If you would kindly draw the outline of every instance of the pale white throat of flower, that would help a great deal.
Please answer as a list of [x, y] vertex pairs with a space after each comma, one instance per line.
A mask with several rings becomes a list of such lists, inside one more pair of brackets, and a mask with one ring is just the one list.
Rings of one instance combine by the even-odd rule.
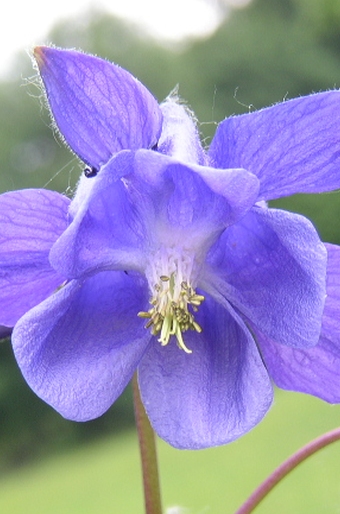
[[193, 330], [199, 333], [203, 330], [195, 320], [194, 316], [205, 297], [196, 293], [192, 281], [195, 277], [195, 263], [192, 252], [176, 247], [169, 248], [161, 247], [156, 253], [152, 263], [146, 273], [151, 291], [150, 310], [139, 312], [137, 316], [149, 319], [146, 325], [154, 336], [159, 335], [158, 341], [165, 347], [173, 335], [177, 340], [177, 345], [188, 354], [193, 352], [184, 344], [183, 333], [189, 330]]

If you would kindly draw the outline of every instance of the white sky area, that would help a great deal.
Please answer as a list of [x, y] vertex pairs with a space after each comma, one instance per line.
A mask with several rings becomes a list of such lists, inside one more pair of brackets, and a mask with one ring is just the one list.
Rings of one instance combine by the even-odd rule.
[[[0, 25], [0, 80], [8, 75], [14, 55], [31, 49], [33, 45], [48, 43], [46, 36], [54, 24], [62, 19], [83, 14], [91, 8], [102, 9], [140, 25], [153, 35], [161, 39], [176, 41], [189, 36], [198, 36], [212, 33], [217, 27], [220, 20], [216, 6], [216, 0], [93, 0], [56, 0], [52, 2], [45, 0], [6, 0], [1, 8]], [[224, 0], [227, 4], [235, 6], [243, 6], [249, 3], [249, 0]]]

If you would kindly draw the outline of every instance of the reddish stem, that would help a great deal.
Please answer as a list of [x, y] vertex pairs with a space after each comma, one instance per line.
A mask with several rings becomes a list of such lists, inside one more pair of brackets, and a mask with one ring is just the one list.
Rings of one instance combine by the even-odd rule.
[[291, 471], [310, 456], [330, 444], [340, 439], [340, 427], [318, 437], [300, 449], [285, 461], [266, 479], [262, 483], [251, 495], [241, 507], [237, 510], [235, 514], [250, 514], [256, 507], [275, 486]]
[[157, 457], [155, 435], [144, 408], [140, 395], [136, 372], [132, 380], [135, 416], [138, 435], [141, 459], [143, 479], [145, 506], [145, 514], [162, 514], [160, 488]]

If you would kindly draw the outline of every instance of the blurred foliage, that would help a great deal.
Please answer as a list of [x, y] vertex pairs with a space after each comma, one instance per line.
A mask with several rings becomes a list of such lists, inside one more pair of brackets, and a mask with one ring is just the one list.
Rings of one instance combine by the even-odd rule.
[[[331, 407], [320, 400], [306, 395], [277, 391], [275, 404], [261, 424], [233, 444], [199, 451], [187, 451], [177, 450], [158, 440], [158, 450], [162, 480], [162, 493], [164, 512], [175, 514], [178, 510], [167, 508], [176, 505], [182, 506], [181, 514], [233, 514], [254, 488], [287, 457], [308, 441], [331, 428], [339, 425], [339, 410]], [[136, 462], [138, 452], [136, 435], [129, 433], [113, 434], [82, 448], [75, 448], [64, 453], [40, 460], [33, 465], [22, 469], [17, 469], [0, 478], [0, 512], [11, 514], [73, 514], [142, 513], [143, 502], [140, 469]], [[255, 514], [338, 514], [340, 501], [339, 474], [340, 446], [338, 442], [324, 449], [305, 462], [281, 482], [255, 510]]]
[[[0, 371], [1, 375], [0, 386], [0, 432], [1, 436], [0, 441], [1, 455], [8, 459], [7, 464], [16, 465], [25, 461], [31, 454], [36, 452], [36, 448], [48, 438], [48, 420], [46, 416], [47, 411], [42, 406], [41, 402], [32, 401], [32, 393], [23, 382], [13, 357], [10, 345], [3, 343], [1, 349]], [[35, 423], [37, 419], [40, 423]]]
[[85, 423], [75, 423], [64, 419], [38, 398], [30, 389], [22, 377], [14, 358], [9, 341], [3, 340], [0, 345], [0, 474], [12, 468], [25, 464], [34, 458], [43, 456], [47, 452], [58, 452], [66, 450], [72, 445], [86, 443], [100, 434], [123, 430], [131, 426], [133, 421], [132, 396], [130, 386], [115, 403], [108, 413], [98, 419]]
[[[228, 115], [244, 113], [288, 98], [337, 87], [340, 81], [340, 0], [254, 0], [247, 8], [234, 11], [210, 38], [188, 42], [174, 48], [158, 44], [139, 29], [98, 11], [91, 11], [78, 18], [62, 22], [53, 29], [47, 40], [58, 46], [81, 48], [85, 51], [104, 57], [119, 64], [132, 72], [162, 101], [178, 83], [180, 94], [194, 110], [199, 120], [203, 139], [208, 144], [218, 122]], [[0, 83], [0, 111], [3, 122], [0, 128], [0, 153], [2, 165], [0, 191], [31, 187], [45, 187], [72, 194], [82, 166], [51, 129], [52, 124], [29, 60], [18, 59], [17, 66], [23, 79]], [[125, 397], [107, 414], [100, 420], [85, 424], [75, 424], [62, 419], [34, 395], [22, 381], [7, 342], [0, 346], [0, 448], [3, 454], [2, 465], [21, 461], [39, 451], [82, 440], [88, 436], [106, 429], [120, 428], [132, 420], [131, 403]], [[303, 213], [312, 219], [325, 240], [340, 243], [340, 230], [336, 221], [340, 219], [340, 205], [338, 192], [325, 195], [302, 195], [277, 201], [274, 205]]]

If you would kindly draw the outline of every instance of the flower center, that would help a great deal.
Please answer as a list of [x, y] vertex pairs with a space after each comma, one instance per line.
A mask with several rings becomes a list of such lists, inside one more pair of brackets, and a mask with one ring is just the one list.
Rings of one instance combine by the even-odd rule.
[[158, 340], [163, 347], [169, 343], [171, 336], [175, 336], [179, 347], [187, 353], [193, 352], [185, 345], [182, 334], [188, 330], [193, 330], [199, 333], [203, 330], [194, 318], [194, 314], [204, 299], [203, 295], [197, 294], [187, 277], [191, 275], [185, 272], [191, 271], [192, 259], [188, 259], [182, 254], [177, 258], [171, 252], [166, 266], [170, 271], [158, 275], [157, 280], [153, 287], [153, 293], [150, 303], [152, 306], [150, 310], [146, 312], [139, 312], [137, 316], [149, 319], [145, 327], [151, 329], [152, 335], [160, 335]]

